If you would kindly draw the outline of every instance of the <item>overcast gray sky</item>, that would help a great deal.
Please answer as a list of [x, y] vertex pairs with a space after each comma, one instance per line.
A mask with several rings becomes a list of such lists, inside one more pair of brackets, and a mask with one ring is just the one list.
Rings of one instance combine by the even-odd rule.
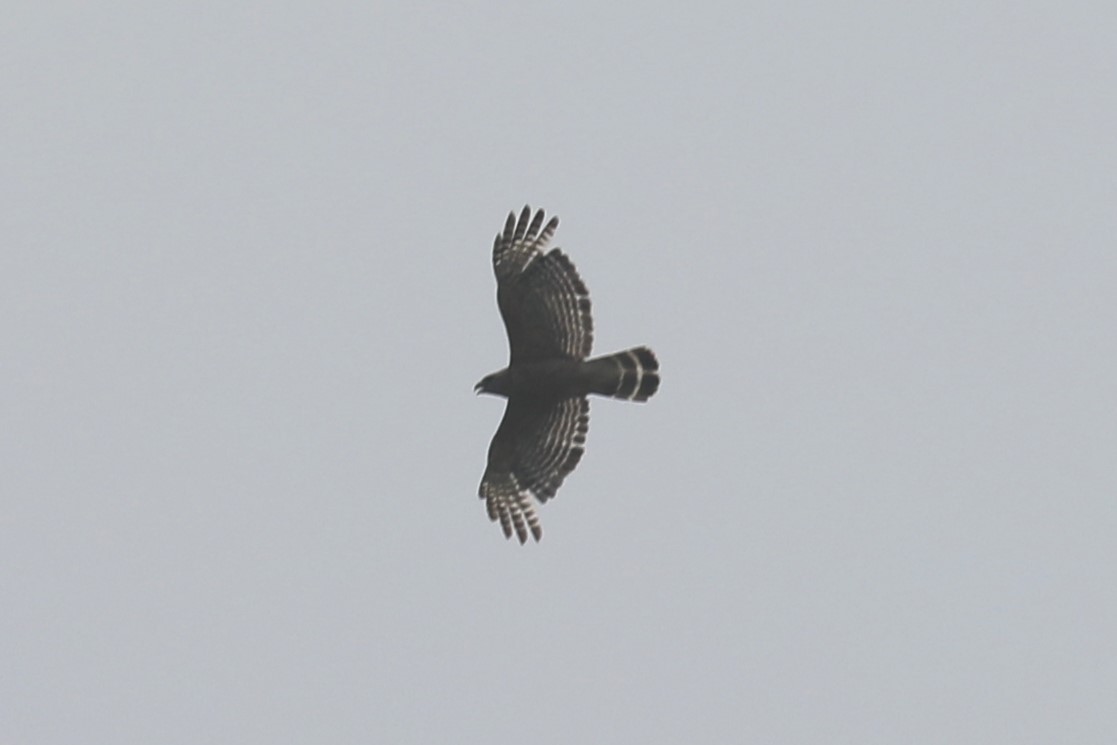
[[[0, 740], [6, 743], [858, 743], [1113, 743], [1117, 726], [1117, 52], [1117, 13], [1109, 3], [1025, 3], [1013, 3], [475, 3], [14, 3], [0, 33], [4, 88], [0, 136]], [[662, 360], [663, 387], [647, 406], [595, 399], [586, 458], [542, 513], [544, 542], [520, 548], [488, 521], [476, 491], [503, 401], [472, 395], [473, 383], [508, 359], [489, 260], [493, 235], [526, 202], [561, 216], [556, 243], [573, 257], [593, 296], [598, 353], [647, 342]]]

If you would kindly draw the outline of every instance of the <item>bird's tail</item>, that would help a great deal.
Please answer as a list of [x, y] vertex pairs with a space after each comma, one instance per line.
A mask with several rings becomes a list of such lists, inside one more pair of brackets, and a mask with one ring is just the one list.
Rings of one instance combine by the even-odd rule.
[[592, 377], [592, 393], [627, 400], [642, 402], [647, 400], [657, 391], [660, 381], [658, 360], [648, 347], [637, 347], [628, 350], [592, 359], [585, 363]]

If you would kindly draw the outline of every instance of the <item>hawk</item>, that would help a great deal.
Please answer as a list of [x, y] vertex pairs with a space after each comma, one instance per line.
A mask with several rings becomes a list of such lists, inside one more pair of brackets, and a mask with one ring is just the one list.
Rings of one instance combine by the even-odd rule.
[[589, 421], [588, 393], [643, 403], [655, 393], [659, 385], [658, 361], [651, 350], [643, 346], [589, 360], [593, 328], [588, 290], [568, 257], [559, 248], [545, 251], [559, 224], [555, 216], [546, 223], [543, 209], [533, 215], [526, 205], [517, 219], [511, 212], [493, 247], [493, 265], [497, 283], [497, 300], [509, 339], [510, 361], [506, 368], [481, 379], [474, 391], [507, 397], [505, 414], [490, 444], [487, 466], [478, 493], [485, 501], [490, 520], [499, 522], [507, 539], [515, 533], [521, 545], [527, 541], [528, 530], [537, 542], [542, 538], [542, 528], [534, 506], [553, 497], [567, 475], [576, 467], [584, 451]]

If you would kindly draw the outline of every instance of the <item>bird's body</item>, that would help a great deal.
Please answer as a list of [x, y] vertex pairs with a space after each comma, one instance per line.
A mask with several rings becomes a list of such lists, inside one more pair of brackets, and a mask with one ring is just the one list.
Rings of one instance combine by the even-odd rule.
[[[509, 397], [527, 396], [556, 399], [585, 396], [592, 394], [641, 401], [645, 400], [656, 391], [652, 384], [658, 385], [658, 376], [637, 380], [635, 371], [644, 356], [647, 367], [658, 366], [651, 352], [645, 347], [585, 361], [562, 359], [540, 362], [527, 362], [506, 368], [485, 378], [479, 385], [480, 391]], [[630, 359], [635, 363], [626, 367]]]
[[479, 385], [480, 392], [496, 394], [509, 398], [526, 396], [555, 399], [586, 395], [592, 391], [592, 376], [585, 363], [578, 360], [558, 359], [541, 362], [527, 362], [505, 368], [484, 378]]
[[588, 291], [568, 257], [558, 249], [543, 253], [559, 222], [555, 217], [543, 227], [544, 213], [525, 207], [517, 221], [513, 213], [494, 243], [493, 262], [498, 285], [498, 305], [508, 333], [510, 349], [509, 367], [485, 377], [474, 390], [508, 397], [506, 412], [490, 446], [488, 464], [479, 490], [492, 520], [499, 520], [507, 538], [514, 534], [524, 544], [529, 530], [537, 542], [543, 534], [532, 500], [543, 502], [553, 496], [564, 479], [575, 467], [583, 452], [588, 425], [588, 394], [645, 402], [659, 386], [658, 362], [649, 348], [640, 347], [588, 360], [592, 344], [592, 321]]

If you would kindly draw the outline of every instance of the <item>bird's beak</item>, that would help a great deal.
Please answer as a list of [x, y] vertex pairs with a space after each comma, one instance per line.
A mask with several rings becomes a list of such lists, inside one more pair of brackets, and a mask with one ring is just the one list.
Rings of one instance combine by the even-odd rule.
[[481, 391], [482, 385], [483, 384], [479, 383], [475, 385], [474, 389], [475, 395], [479, 395]]

